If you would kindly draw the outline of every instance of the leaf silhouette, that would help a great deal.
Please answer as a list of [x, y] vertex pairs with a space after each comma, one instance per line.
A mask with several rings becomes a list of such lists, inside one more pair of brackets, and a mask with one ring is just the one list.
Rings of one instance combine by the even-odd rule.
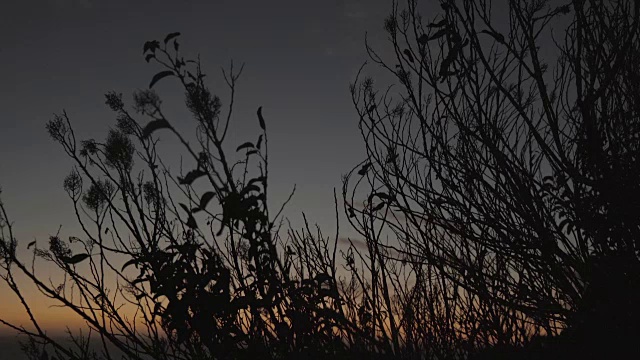
[[200, 200], [200, 204], [199, 206], [201, 210], [204, 210], [210, 201], [216, 195], [212, 192], [207, 192], [203, 194]]
[[261, 148], [262, 141], [263, 139], [263, 135], [259, 135], [258, 142], [257, 140], [256, 148], [259, 149]]
[[262, 182], [260, 183], [266, 184], [267, 179], [266, 178], [265, 176], [261, 176], [254, 178], [250, 180], [249, 180], [248, 184], [252, 184], [258, 182]]
[[143, 130], [142, 136], [143, 138], [147, 138], [149, 136], [155, 131], [159, 129], [166, 128], [171, 128], [171, 126], [167, 120], [163, 119], [159, 119], [151, 121], [147, 124]]
[[159, 46], [159, 42], [154, 40], [155, 41], [149, 41], [145, 42], [143, 49], [143, 54], [147, 52], [148, 51], [155, 52], [155, 51]]
[[376, 196], [382, 200], [389, 200], [390, 198], [391, 197], [387, 194], [383, 192], [377, 192], [370, 194], [368, 198], [368, 201], [371, 202]]
[[263, 131], [266, 130], [266, 126], [262, 113], [262, 106], [260, 106], [257, 111], [257, 115], [259, 120], [259, 124], [261, 128]]
[[432, 28], [437, 27], [441, 27], [445, 25], [447, 21], [446, 18], [436, 23], [432, 23], [428, 25], [427, 26], [427, 27]]
[[419, 44], [424, 45], [426, 45], [429, 40], [429, 38], [426, 34], [422, 34], [417, 40]]
[[153, 77], [149, 85], [149, 89], [150, 89], [160, 80], [168, 76], [172, 76], [175, 75], [173, 71], [166, 70], [158, 73]]
[[154, 309], [152, 313], [153, 316], [157, 315], [161, 315], [162, 313], [162, 306], [160, 302], [158, 302], [154, 305]]
[[442, 78], [448, 74], [447, 72], [450, 66], [456, 59], [461, 49], [459, 46], [455, 46], [455, 47], [451, 49], [451, 50], [441, 64], [439, 74]]
[[174, 32], [169, 34], [165, 37], [164, 42], [166, 44], [172, 39], [181, 35], [181, 33], [179, 32]]
[[379, 192], [374, 195], [378, 196], [381, 199], [388, 200], [392, 199], [392, 196], [386, 193], [382, 192]]
[[77, 254], [71, 257], [67, 257], [60, 259], [64, 262], [68, 264], [76, 264], [88, 258], [91, 255], [84, 253], [80, 254]]
[[497, 41], [501, 43], [504, 43], [504, 37], [503, 35], [496, 32], [491, 31], [487, 30], [483, 30], [479, 32], [481, 33], [485, 33], [489, 35], [495, 39]]
[[245, 142], [236, 149], [236, 151], [239, 151], [246, 148], [252, 148], [254, 147], [253, 143], [249, 142]]
[[121, 271], [122, 271], [126, 270], [124, 269], [131, 265], [136, 265], [137, 268], [138, 259], [130, 259], [129, 261], [125, 262], [126, 263], [122, 266]]
[[250, 184], [241, 190], [240, 195], [244, 195], [252, 191], [258, 192], [258, 193], [260, 192], [260, 188], [258, 186], [251, 184]]
[[380, 210], [381, 209], [385, 206], [385, 202], [382, 202], [380, 203], [371, 209], [371, 212], [375, 212]]
[[183, 203], [179, 203], [179, 204], [185, 212], [189, 213], [187, 214], [191, 213], [190, 209], [184, 204]]
[[414, 59], [412, 55], [410, 50], [409, 49], [405, 49], [403, 52], [404, 54], [411, 63], [415, 62], [414, 61]]
[[27, 250], [28, 249], [36, 244], [36, 241], [34, 241], [30, 242], [27, 246]]
[[428, 40], [432, 40], [437, 39], [447, 34], [449, 29], [445, 28], [443, 29], [442, 29], [433, 34]]
[[195, 229], [197, 228], [197, 224], [195, 219], [192, 214], [192, 212], [185, 204], [181, 203], [179, 203], [179, 204], [186, 213], [187, 211], [188, 217], [186, 224], [189, 228]]
[[155, 58], [155, 54], [148, 54], [145, 56], [145, 60], [147, 63], [153, 58]]
[[368, 169], [371, 165], [371, 163], [369, 162], [365, 164], [364, 164], [360, 170], [358, 171], [358, 175], [363, 176], [366, 174]]
[[186, 174], [184, 178], [178, 177], [178, 180], [181, 185], [190, 185], [198, 178], [207, 174], [204, 171], [196, 169]]
[[188, 219], [186, 224], [189, 228], [193, 229], [197, 229], [198, 227], [195, 219], [191, 213], [189, 213]]

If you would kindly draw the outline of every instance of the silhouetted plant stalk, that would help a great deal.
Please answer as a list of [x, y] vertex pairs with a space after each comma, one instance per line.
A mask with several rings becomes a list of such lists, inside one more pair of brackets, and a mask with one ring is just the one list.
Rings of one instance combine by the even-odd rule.
[[[152, 357], [158, 359], [228, 358], [249, 354], [281, 357], [296, 352], [334, 353], [347, 346], [342, 342], [345, 330], [351, 335], [358, 328], [344, 316], [336, 282], [336, 258], [328, 256], [328, 241], [323, 238], [312, 244], [308, 228], [301, 233], [290, 231], [288, 241], [281, 238], [280, 214], [271, 215], [267, 206], [268, 167], [266, 123], [260, 107], [257, 112], [257, 123], [261, 131], [257, 139], [233, 146], [234, 151], [228, 151], [225, 140], [231, 119], [237, 79], [243, 70], [232, 67], [223, 74], [231, 94], [228, 107], [223, 115], [222, 101], [207, 88], [199, 61], [185, 60], [179, 52], [178, 33], [168, 34], [164, 42], [150, 41], [144, 45], [145, 60], [159, 63], [163, 70], [154, 76], [148, 89], [134, 94], [134, 113], [128, 110], [120, 94], [112, 92], [106, 95], [106, 104], [116, 113], [117, 125], [109, 131], [106, 141], [77, 140], [69, 117], [64, 112], [47, 123], [49, 134], [76, 164], [64, 183], [84, 234], [63, 239], [59, 234], [51, 237], [48, 246], [31, 243], [33, 257], [31, 268], [16, 257], [11, 225], [3, 222], [4, 279], [20, 297], [20, 290], [13, 280], [14, 271], [19, 271], [35, 282], [42, 293], [75, 312], [99, 335], [107, 359], [112, 345], [131, 359]], [[151, 88], [164, 78], [173, 78], [184, 88], [187, 107], [196, 121], [195, 137], [183, 134], [179, 125], [165, 115], [160, 99]], [[158, 134], [175, 136], [185, 151], [188, 170], [177, 173], [161, 160]], [[35, 332], [12, 324], [6, 324], [40, 342], [52, 345], [57, 358], [84, 359], [89, 355], [81, 349], [67, 349], [48, 337], [32, 316]], [[65, 277], [60, 285], [44, 283], [36, 270], [36, 258], [53, 263]], [[23, 306], [30, 314], [30, 305], [24, 300]]]

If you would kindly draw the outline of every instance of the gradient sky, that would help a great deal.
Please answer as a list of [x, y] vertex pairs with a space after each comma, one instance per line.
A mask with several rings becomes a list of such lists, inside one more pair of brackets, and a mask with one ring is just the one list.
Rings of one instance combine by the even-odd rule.
[[[122, 92], [127, 101], [135, 89], [144, 88], [158, 68], [144, 62], [141, 45], [147, 40], [162, 39], [168, 32], [181, 31], [181, 46], [188, 55], [200, 54], [212, 88], [226, 100], [219, 69], [231, 60], [247, 63], [238, 87], [235, 123], [231, 130], [241, 135], [230, 139], [241, 143], [243, 131], [249, 131], [251, 141], [257, 130], [256, 108], [263, 105], [270, 138], [271, 198], [279, 205], [296, 183], [297, 192], [285, 215], [296, 219], [304, 209], [312, 222], [317, 222], [330, 234], [334, 228], [333, 187], [340, 188], [340, 177], [363, 159], [364, 149], [357, 127], [357, 117], [347, 89], [360, 66], [367, 58], [364, 46], [365, 31], [374, 46], [382, 47], [386, 38], [382, 30], [383, 19], [391, 9], [391, 0], [244, 0], [179, 1], [121, 0], [9, 0], [0, 9], [0, 185], [22, 249], [34, 238], [43, 242], [62, 225], [65, 236], [73, 235], [77, 228], [70, 201], [62, 189], [62, 181], [73, 164], [48, 137], [44, 126], [54, 113], [66, 109], [80, 138], [104, 138], [108, 127], [114, 124], [113, 114], [104, 104], [104, 93], [111, 90]], [[181, 101], [175, 85], [167, 81], [158, 85], [157, 90], [168, 106], [179, 106]], [[19, 316], [8, 310], [8, 300], [0, 296], [0, 316]], [[57, 325], [59, 316], [50, 315], [46, 321]]]

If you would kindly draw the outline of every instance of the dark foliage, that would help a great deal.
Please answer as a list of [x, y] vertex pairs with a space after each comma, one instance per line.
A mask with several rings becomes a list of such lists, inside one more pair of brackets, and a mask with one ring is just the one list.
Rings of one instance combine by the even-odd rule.
[[[232, 144], [228, 139], [237, 80], [243, 68], [222, 72], [231, 94], [225, 102], [208, 89], [199, 60], [188, 59], [180, 52], [179, 33], [168, 34], [163, 41], [147, 41], [142, 48], [146, 61], [160, 66], [146, 90], [134, 93], [132, 113], [120, 93], [108, 92], [105, 103], [115, 114], [116, 125], [103, 141], [77, 139], [66, 112], [56, 116], [46, 126], [51, 137], [75, 163], [63, 184], [84, 232], [75, 236], [52, 235], [44, 249], [30, 241], [31, 262], [18, 258], [12, 224], [0, 202], [0, 277], [22, 301], [33, 329], [0, 321], [30, 338], [24, 352], [33, 359], [244, 359], [265, 358], [530, 359], [605, 358], [639, 351], [636, 341], [640, 295], [640, 211], [639, 60], [640, 8], [633, 1], [509, 2], [503, 19], [495, 19], [495, 4], [482, 0], [440, 1], [442, 12], [427, 22], [420, 15], [419, 2], [410, 0], [402, 11], [394, 1], [392, 14], [383, 22], [392, 50], [386, 58], [367, 45], [371, 60], [389, 73], [397, 86], [378, 90], [377, 82], [360, 74], [350, 89], [368, 157], [343, 178], [344, 212], [363, 240], [330, 238], [304, 220], [303, 229], [286, 228], [279, 212], [269, 211], [267, 109], [257, 108], [256, 134]], [[84, 337], [69, 333], [73, 347], [56, 342], [40, 327], [15, 278], [17, 274], [36, 284], [41, 293], [73, 311], [92, 331]], [[181, 86], [195, 125], [193, 134], [182, 131], [183, 125], [166, 116], [159, 96], [152, 89], [166, 82]], [[162, 137], [176, 137], [184, 156], [178, 171], [163, 161]], [[58, 286], [36, 274], [36, 262], [51, 262], [62, 276]], [[91, 337], [102, 345], [102, 354], [89, 351]], [[549, 30], [564, 23], [563, 38]]]
[[[472, 352], [492, 346], [491, 356], [522, 356], [530, 351], [530, 338], [547, 335], [542, 342], [558, 344], [544, 356], [563, 350], [589, 357], [616, 349], [635, 347], [630, 340], [637, 334], [632, 325], [640, 320], [635, 309], [640, 254], [639, 181], [640, 139], [637, 135], [639, 107], [638, 97], [639, 7], [634, 1], [574, 1], [563, 3], [544, 1], [497, 2], [464, 0], [439, 2], [443, 11], [428, 22], [419, 15], [419, 1], [409, 1], [406, 10], [396, 9], [384, 24], [394, 51], [386, 56], [367, 45], [371, 60], [395, 79], [395, 87], [378, 86], [373, 79], [360, 76], [350, 89], [359, 114], [362, 137], [367, 147], [367, 159], [344, 178], [345, 209], [352, 224], [367, 241], [371, 285], [373, 308], [409, 316], [422, 315], [421, 328], [411, 331], [411, 341], [424, 352], [447, 358], [459, 348]], [[390, 318], [391, 326], [378, 325], [395, 342], [407, 341]], [[401, 295], [397, 306], [391, 294]], [[408, 273], [413, 285], [404, 286]]]

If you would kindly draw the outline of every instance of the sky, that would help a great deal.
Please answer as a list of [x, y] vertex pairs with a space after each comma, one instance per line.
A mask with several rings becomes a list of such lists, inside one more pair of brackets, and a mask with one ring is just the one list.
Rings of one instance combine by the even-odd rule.
[[[0, 185], [23, 252], [26, 243], [35, 239], [44, 241], [61, 226], [67, 236], [78, 230], [71, 202], [62, 188], [62, 181], [73, 165], [61, 149], [46, 135], [45, 124], [54, 114], [66, 110], [80, 138], [103, 138], [116, 119], [104, 103], [104, 93], [112, 90], [123, 93], [125, 101], [131, 101], [133, 90], [145, 88], [158, 68], [146, 63], [142, 55], [142, 46], [146, 40], [161, 39], [169, 32], [181, 31], [181, 46], [187, 54], [200, 55], [212, 89], [226, 99], [220, 68], [232, 61], [246, 64], [238, 85], [232, 141], [244, 142], [243, 134], [257, 134], [256, 108], [261, 105], [267, 122], [270, 149], [271, 197], [275, 204], [281, 203], [296, 184], [296, 194], [284, 215], [299, 220], [302, 211], [330, 233], [335, 227], [333, 188], [341, 189], [340, 177], [363, 160], [364, 148], [357, 126], [358, 119], [349, 94], [349, 84], [367, 57], [364, 44], [365, 32], [374, 47], [384, 47], [383, 20], [391, 9], [391, 0], [244, 0], [177, 1], [123, 0], [7, 0], [0, 9]], [[158, 85], [157, 90], [169, 108], [183, 106], [175, 85], [167, 81]], [[4, 290], [0, 295], [0, 318], [20, 319], [21, 314]], [[43, 306], [37, 310], [46, 324], [56, 328], [66, 321], [63, 312]]]

